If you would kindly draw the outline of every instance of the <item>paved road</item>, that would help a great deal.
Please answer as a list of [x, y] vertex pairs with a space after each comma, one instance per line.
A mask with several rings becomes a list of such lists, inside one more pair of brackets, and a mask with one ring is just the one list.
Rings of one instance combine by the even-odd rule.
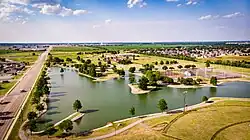
[[[29, 70], [25, 73], [24, 77], [20, 80], [16, 86], [9, 94], [5, 96], [1, 99], [0, 110], [0, 140], [3, 140], [14, 119], [21, 107], [21, 106], [29, 92], [30, 91], [31, 91], [33, 85], [36, 79], [39, 75], [39, 73], [47, 56], [49, 51], [45, 51], [47, 52], [42, 53], [38, 59]], [[27, 92], [20, 92], [20, 89], [22, 89], [26, 91]]]

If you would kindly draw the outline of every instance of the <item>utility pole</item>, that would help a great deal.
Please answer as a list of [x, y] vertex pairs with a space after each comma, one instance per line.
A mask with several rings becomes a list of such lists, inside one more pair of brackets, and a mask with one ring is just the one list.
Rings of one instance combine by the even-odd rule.
[[184, 99], [184, 103], [183, 114], [185, 112], [186, 102], [186, 97], [187, 91], [184, 91], [183, 93]]

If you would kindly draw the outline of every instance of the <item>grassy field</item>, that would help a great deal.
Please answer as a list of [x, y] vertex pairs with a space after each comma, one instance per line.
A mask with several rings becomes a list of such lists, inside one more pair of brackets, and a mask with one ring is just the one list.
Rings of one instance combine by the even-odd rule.
[[[168, 140], [176, 138], [179, 139], [197, 139], [210, 140], [215, 133], [219, 133], [214, 138], [215, 140], [224, 139], [246, 139], [246, 140], [250, 138], [249, 131], [250, 119], [250, 99], [245, 99], [244, 101], [240, 99], [231, 99], [219, 98], [215, 100], [224, 100], [211, 105], [207, 107], [202, 108], [192, 111], [181, 117], [171, 125], [167, 131], [163, 131], [165, 126], [169, 125], [169, 122], [175, 118], [183, 113], [181, 113], [169, 116], [166, 116], [145, 121], [142, 123], [116, 136], [109, 138], [110, 140], [123, 139], [129, 140], [150, 139], [164, 139]], [[236, 125], [223, 129], [225, 127], [232, 124]], [[234, 123], [238, 123], [242, 122], [244, 123], [239, 124]], [[245, 123], [244, 121], [249, 121]]]
[[52, 51], [53, 52], [77, 52], [88, 51], [99, 50], [99, 48], [93, 47], [54, 47]]
[[[43, 52], [35, 52], [29, 51], [31, 52], [25, 52], [17, 51], [19, 52], [9, 53], [0, 54], [0, 57], [8, 59], [19, 62], [29, 62], [30, 65], [34, 63], [37, 60], [38, 56]], [[32, 53], [35, 53], [35, 55], [32, 55]]]
[[11, 81], [13, 82], [5, 83], [1, 84], [0, 95], [1, 97], [1, 95], [5, 95], [12, 87], [12, 85], [13, 87], [16, 82], [17, 81]]
[[[196, 67], [201, 68], [205, 68], [205, 63], [202, 61], [195, 62], [183, 60], [174, 59], [161, 57], [156, 56], [140, 55], [141, 56], [137, 58], [139, 59], [137, 60], [132, 61], [137, 64], [152, 64], [157, 61], [158, 63], [158, 65], [154, 67], [160, 68], [164, 65], [160, 65], [159, 63], [161, 60], [165, 62], [167, 59], [168, 61], [175, 60], [179, 62], [179, 64], [174, 66], [172, 66], [176, 69], [178, 69], [177, 66], [180, 65], [184, 66], [187, 65], [196, 65]], [[250, 76], [250, 69], [248, 68], [244, 68], [228, 66], [223, 65], [211, 64], [211, 67], [214, 67], [212, 68], [222, 70], [234, 72], [241, 74], [247, 75]]]
[[250, 61], [250, 56], [238, 56], [228, 55], [226, 56], [211, 58], [207, 58], [203, 59], [199, 59], [203, 61], [210, 60], [211, 61], [222, 60], [237, 61], [243, 61], [241, 60]]

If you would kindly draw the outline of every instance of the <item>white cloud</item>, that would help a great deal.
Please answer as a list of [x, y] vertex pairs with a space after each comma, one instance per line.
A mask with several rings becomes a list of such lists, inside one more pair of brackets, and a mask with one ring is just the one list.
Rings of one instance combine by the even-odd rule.
[[41, 9], [40, 12], [41, 13], [47, 15], [59, 15], [63, 17], [68, 16], [76, 15], [80, 15], [88, 13], [87, 10], [74, 10], [64, 7], [59, 4], [54, 5], [42, 4], [35, 4], [32, 6], [40, 9]]
[[201, 20], [207, 20], [212, 19], [212, 15], [205, 15], [207, 16], [202, 16], [198, 19]]
[[177, 4], [177, 8], [178, 7], [182, 6], [182, 4]]
[[113, 21], [111, 19], [107, 19], [106, 21], [105, 19], [105, 24], [109, 24]]
[[237, 12], [230, 14], [222, 16], [225, 18], [232, 18], [241, 16], [244, 15], [239, 12]]
[[148, 4], [143, 0], [128, 0], [127, 5], [128, 8], [132, 8], [136, 5], [137, 5], [141, 8], [146, 6]]
[[1, 2], [0, 0], [0, 4], [2, 2], [16, 4], [26, 5], [31, 1], [29, 0], [2, 0]]
[[180, 0], [165, 0], [168, 2], [178, 2]]
[[88, 13], [87, 10], [75, 10], [74, 12], [73, 10], [73, 15], [79, 15], [83, 14]]
[[1, 2], [0, 5], [0, 21], [9, 22], [14, 22], [23, 21], [21, 20], [16, 20], [17, 18], [21, 18], [17, 16], [23, 15], [28, 16], [34, 13], [35, 12], [31, 10], [26, 7], [25, 7], [22, 5], [17, 5], [12, 3], [6, 2]]
[[205, 15], [207, 16], [202, 16], [198, 19], [201, 20], [210, 20], [219, 18], [219, 15], [211, 16], [213, 15]]
[[188, 0], [186, 3], [186, 5], [195, 5], [199, 2], [192, 0]]
[[189, 1], [185, 4], [187, 5], [191, 5], [192, 3], [192, 1]]

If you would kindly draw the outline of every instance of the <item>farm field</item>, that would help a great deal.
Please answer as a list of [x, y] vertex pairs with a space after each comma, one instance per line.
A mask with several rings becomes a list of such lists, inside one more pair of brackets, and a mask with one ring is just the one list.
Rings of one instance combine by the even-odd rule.
[[93, 47], [54, 47], [52, 51], [53, 52], [73, 52], [88, 51], [99, 50], [99, 48]]

